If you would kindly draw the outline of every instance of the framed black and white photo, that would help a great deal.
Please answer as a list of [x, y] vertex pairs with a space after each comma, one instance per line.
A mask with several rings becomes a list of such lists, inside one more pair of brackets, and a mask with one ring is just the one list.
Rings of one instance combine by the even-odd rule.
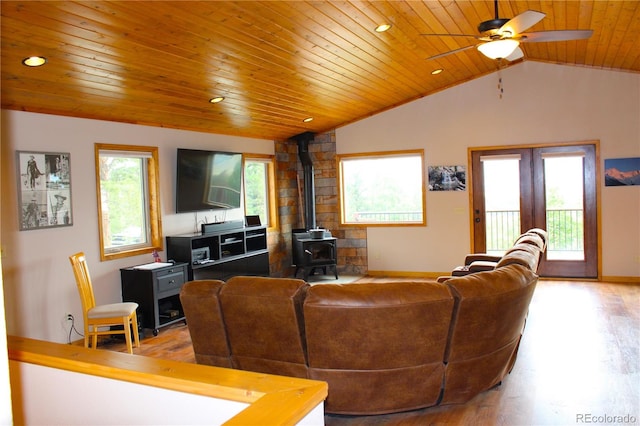
[[18, 199], [20, 230], [30, 230], [72, 225], [73, 221], [71, 198], [71, 172], [70, 157], [69, 153], [17, 151], [16, 155], [18, 179]]

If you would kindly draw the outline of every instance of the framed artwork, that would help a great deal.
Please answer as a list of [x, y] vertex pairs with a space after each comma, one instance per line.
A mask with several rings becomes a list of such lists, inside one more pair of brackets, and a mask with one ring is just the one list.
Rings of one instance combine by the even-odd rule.
[[70, 157], [69, 153], [60, 153], [17, 151], [16, 155], [18, 178], [18, 199], [20, 230], [30, 230], [72, 225], [73, 221], [71, 198], [71, 182]]
[[428, 185], [429, 191], [466, 191], [466, 166], [428, 166], [428, 173], [429, 181]]
[[605, 173], [605, 186], [623, 186], [640, 185], [640, 157], [633, 158], [605, 159], [604, 163]]

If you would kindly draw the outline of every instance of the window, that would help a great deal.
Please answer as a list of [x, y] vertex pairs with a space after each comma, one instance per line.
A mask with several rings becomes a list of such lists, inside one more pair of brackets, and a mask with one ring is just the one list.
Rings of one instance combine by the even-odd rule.
[[422, 225], [426, 224], [425, 212], [424, 169], [424, 155], [422, 150], [397, 152], [338, 155], [341, 211], [341, 224], [346, 225]]
[[245, 156], [244, 163], [245, 215], [259, 215], [262, 225], [266, 225], [269, 228], [277, 228], [275, 177], [275, 170], [274, 157], [250, 154]]
[[158, 170], [158, 147], [99, 144], [95, 144], [98, 213], [99, 221], [101, 260], [108, 260], [147, 253], [162, 249], [162, 236], [160, 214]]

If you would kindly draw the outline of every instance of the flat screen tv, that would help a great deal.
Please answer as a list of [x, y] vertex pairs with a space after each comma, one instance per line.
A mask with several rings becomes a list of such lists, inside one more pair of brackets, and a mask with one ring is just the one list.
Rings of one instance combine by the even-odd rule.
[[224, 209], [239, 208], [241, 200], [242, 170], [242, 154], [229, 152], [184, 149], [178, 148], [177, 154], [176, 212], [180, 213], [216, 209]]

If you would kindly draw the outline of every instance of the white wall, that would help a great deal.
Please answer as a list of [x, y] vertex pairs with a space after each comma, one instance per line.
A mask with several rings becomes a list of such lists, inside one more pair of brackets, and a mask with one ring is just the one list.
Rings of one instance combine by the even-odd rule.
[[218, 425], [222, 424], [246, 408], [248, 404], [193, 394], [73, 372], [32, 364], [10, 361], [12, 377], [14, 381], [14, 393], [20, 402], [21, 411], [15, 413], [16, 424], [39, 425]]
[[[160, 180], [160, 193], [164, 235], [178, 234], [193, 231], [195, 224], [194, 214], [175, 214], [175, 165], [177, 148], [214, 149], [241, 152], [273, 154], [274, 146], [273, 141], [235, 137], [162, 128], [2, 110], [2, 196], [1, 225], [5, 305], [8, 334], [56, 342], [66, 342], [68, 333], [64, 319], [65, 311], [75, 314], [77, 328], [82, 329], [81, 306], [68, 256], [79, 251], [86, 253], [98, 303], [109, 303], [121, 301], [120, 268], [153, 261], [151, 255], [101, 262], [99, 256], [94, 149], [94, 143], [159, 146]], [[70, 152], [73, 217], [73, 226], [19, 232], [15, 159], [15, 150], [58, 152]], [[239, 208], [227, 214], [226, 219], [243, 219], [243, 214]], [[213, 211], [208, 216], [208, 221], [213, 221]], [[72, 335], [73, 340], [79, 339], [79, 335]], [[197, 219], [205, 219], [201, 213]], [[166, 254], [160, 253], [164, 261]]]
[[[424, 148], [427, 165], [467, 165], [467, 147], [569, 142], [600, 140], [602, 168], [604, 159], [626, 157], [640, 157], [640, 74], [635, 74], [547, 64], [528, 61], [501, 71], [504, 93], [500, 100], [498, 90], [498, 72], [343, 127], [336, 130], [337, 153], [350, 153]], [[372, 228], [368, 229], [369, 270], [445, 272], [457, 265], [470, 248], [469, 209], [468, 192], [427, 192], [427, 228]], [[640, 187], [605, 187], [602, 178], [602, 274], [606, 277], [639, 277], [640, 271]], [[429, 75], [424, 78], [439, 78]]]

